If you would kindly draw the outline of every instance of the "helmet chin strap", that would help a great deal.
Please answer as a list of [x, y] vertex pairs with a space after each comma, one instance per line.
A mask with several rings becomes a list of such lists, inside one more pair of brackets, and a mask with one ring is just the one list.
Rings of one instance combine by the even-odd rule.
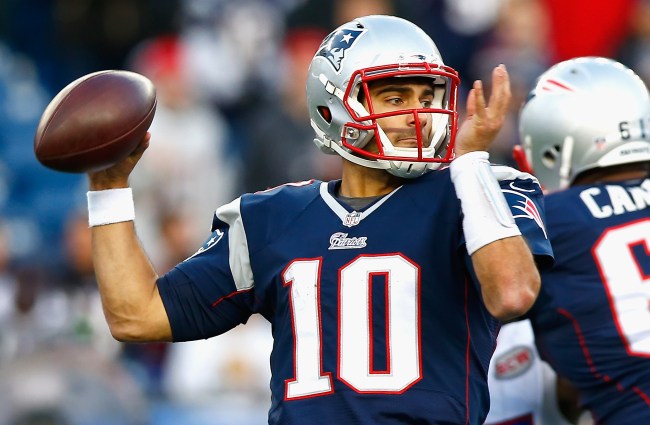
[[339, 144], [328, 139], [326, 139], [325, 145], [333, 150], [345, 159], [349, 161], [365, 167], [377, 169], [388, 169], [389, 165], [385, 164], [381, 164], [374, 160], [370, 160], [354, 155], [350, 153], [339, 145]]

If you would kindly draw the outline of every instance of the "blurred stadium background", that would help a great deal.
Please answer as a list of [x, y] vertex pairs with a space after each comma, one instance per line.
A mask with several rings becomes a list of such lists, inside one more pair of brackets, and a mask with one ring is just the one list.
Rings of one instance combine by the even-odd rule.
[[160, 274], [192, 252], [207, 234], [213, 209], [243, 193], [307, 178], [337, 178], [338, 164], [313, 148], [304, 95], [304, 80], [307, 66], [321, 39], [333, 28], [355, 16], [376, 13], [394, 14], [414, 21], [433, 36], [447, 64], [460, 71], [463, 91], [477, 78], [486, 79], [494, 66], [505, 62], [511, 74], [514, 98], [511, 116], [491, 153], [494, 161], [511, 164], [510, 149], [518, 141], [516, 113], [536, 75], [552, 63], [575, 56], [594, 55], [616, 58], [650, 81], [650, 0], [321, 0], [1, 0], [0, 11], [0, 425], [89, 425], [118, 424], [252, 425], [264, 423], [269, 402], [268, 379], [269, 326], [261, 320], [209, 341], [179, 344], [120, 344], [111, 339], [103, 319], [92, 271], [85, 213], [86, 176], [53, 172], [39, 165], [33, 155], [33, 137], [41, 112], [56, 93], [79, 76], [102, 69], [130, 69], [151, 77], [159, 91], [159, 109], [153, 124], [151, 145], [133, 179], [138, 231]]

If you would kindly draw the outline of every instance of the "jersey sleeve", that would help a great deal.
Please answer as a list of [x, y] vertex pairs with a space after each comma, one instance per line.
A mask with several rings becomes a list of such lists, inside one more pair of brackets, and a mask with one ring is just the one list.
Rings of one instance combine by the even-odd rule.
[[174, 341], [185, 341], [208, 338], [225, 332], [246, 321], [256, 311], [254, 288], [249, 262], [245, 233], [239, 212], [239, 199], [217, 210], [213, 223], [212, 232], [209, 238], [196, 253], [159, 278], [157, 283], [171, 326]]
[[502, 191], [509, 206], [516, 223], [527, 242], [538, 265], [544, 268], [552, 267], [554, 260], [553, 252], [546, 229], [543, 193], [537, 179], [532, 175], [504, 166], [493, 166], [492, 169], [499, 182]]

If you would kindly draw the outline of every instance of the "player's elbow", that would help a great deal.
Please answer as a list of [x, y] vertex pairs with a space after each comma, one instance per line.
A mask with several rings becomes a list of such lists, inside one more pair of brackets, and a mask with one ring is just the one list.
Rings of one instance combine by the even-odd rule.
[[505, 322], [513, 320], [525, 314], [533, 305], [539, 292], [540, 284], [540, 278], [538, 273], [532, 273], [527, 276], [522, 276], [512, 277], [507, 284], [501, 285], [501, 289], [498, 293], [496, 297], [492, 297], [491, 301], [487, 306], [491, 314], [500, 321]]
[[530, 291], [525, 291], [515, 296], [504, 297], [499, 303], [493, 304], [490, 310], [491, 313], [494, 317], [503, 322], [507, 322], [515, 319], [525, 314], [532, 306], [536, 296]]
[[149, 342], [149, 340], [143, 331], [140, 326], [135, 325], [126, 321], [113, 320], [109, 322], [109, 326], [110, 332], [114, 339], [121, 342]]
[[110, 332], [114, 339], [121, 342], [148, 342], [171, 341], [171, 333], [169, 332], [158, 331], [158, 326], [152, 323], [146, 321], [130, 320], [122, 320], [114, 318], [108, 321]]

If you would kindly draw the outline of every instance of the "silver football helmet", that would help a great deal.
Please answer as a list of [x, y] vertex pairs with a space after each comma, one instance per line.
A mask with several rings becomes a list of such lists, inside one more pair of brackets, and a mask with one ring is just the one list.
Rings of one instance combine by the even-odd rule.
[[[315, 143], [323, 152], [340, 155], [348, 160], [366, 167], [384, 169], [399, 177], [416, 177], [453, 159], [453, 144], [457, 123], [457, 95], [459, 80], [457, 72], [443, 63], [436, 45], [426, 33], [411, 22], [397, 17], [375, 15], [358, 18], [339, 27], [326, 37], [311, 62], [307, 82], [308, 105], [312, 126], [316, 133]], [[434, 104], [427, 108], [407, 109], [385, 113], [375, 113], [369, 94], [368, 82], [393, 77], [410, 77], [431, 78], [434, 90]], [[417, 147], [401, 147], [393, 145], [378, 123], [376, 119], [407, 114], [413, 116], [416, 122], [428, 114], [433, 125], [428, 135], [417, 134]], [[362, 105], [361, 97], [369, 103], [367, 109]]]
[[[583, 172], [598, 168], [650, 160], [650, 98], [645, 84], [632, 70], [613, 60], [600, 57], [581, 57], [558, 63], [541, 75], [520, 112], [519, 131], [525, 157], [522, 161], [532, 165], [532, 170], [547, 191], [566, 188]], [[525, 167], [519, 159], [520, 166]]]

